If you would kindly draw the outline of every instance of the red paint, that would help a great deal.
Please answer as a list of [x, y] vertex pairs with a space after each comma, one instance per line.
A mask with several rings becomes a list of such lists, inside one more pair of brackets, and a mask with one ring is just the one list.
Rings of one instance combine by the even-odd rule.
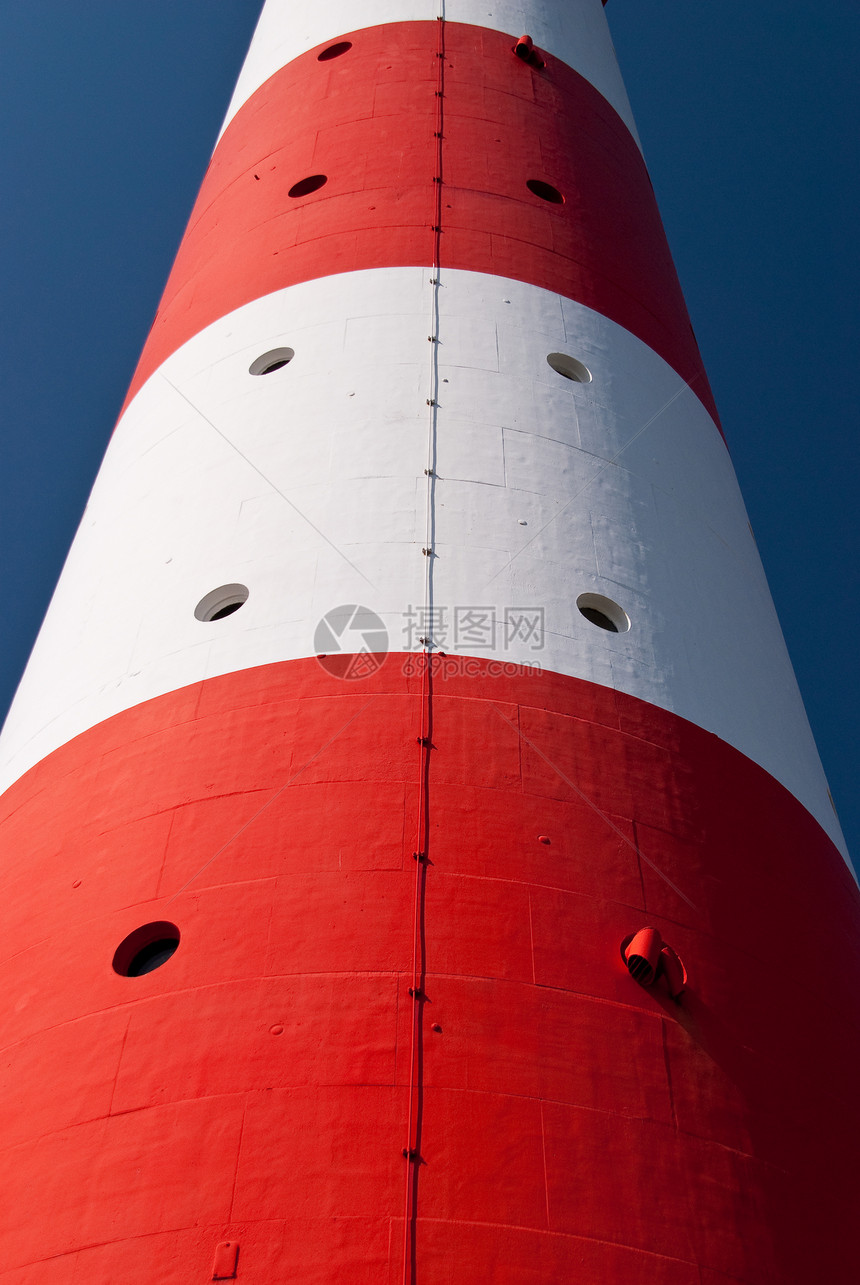
[[212, 1272], [212, 1280], [235, 1279], [237, 1272], [239, 1245], [234, 1241], [227, 1241], [219, 1244], [216, 1248]]
[[[296, 59], [267, 81], [237, 113], [215, 151], [128, 396], [179, 346], [219, 317], [271, 291], [331, 273], [434, 262], [438, 23], [409, 22], [349, 32], [349, 55], [320, 63], [321, 46]], [[446, 22], [440, 252], [443, 266], [522, 280], [573, 298], [629, 329], [670, 363], [717, 418], [642, 156], [621, 117], [584, 78], [548, 54], [546, 68], [537, 71], [513, 56], [509, 34]], [[564, 195], [564, 204], [550, 204], [527, 190], [529, 179], [549, 183]], [[328, 177], [325, 186], [305, 197], [290, 198], [292, 186], [317, 173]]]
[[683, 962], [674, 950], [665, 943], [661, 949], [660, 974], [664, 979], [669, 993], [674, 999], [679, 1001], [688, 983], [688, 976]]
[[673, 948], [663, 942], [661, 935], [656, 929], [647, 927], [626, 938], [622, 944], [622, 955], [633, 979], [643, 986], [651, 986], [658, 978], [662, 980], [673, 999], [679, 1000], [687, 984], [687, 973], [682, 961]]
[[523, 34], [515, 43], [513, 50], [516, 56], [536, 69], [543, 69], [546, 64], [539, 51], [535, 49], [532, 39], [528, 34]]
[[655, 978], [659, 965], [663, 939], [655, 928], [643, 928], [636, 933], [624, 950], [625, 961], [635, 980], [644, 985], [650, 985]]
[[[634, 698], [554, 674], [493, 677], [450, 676], [433, 682], [420, 1051], [420, 1142], [415, 1250], [419, 1285], [474, 1285], [474, 1281], [717, 1282], [793, 1285], [853, 1279], [855, 1252], [860, 898], [839, 854], [803, 808], [761, 769], [709, 733]], [[4, 1024], [0, 1260], [10, 1285], [56, 1285], [79, 1277], [94, 1285], [171, 1285], [212, 1278], [215, 1245], [242, 1243], [238, 1278], [250, 1285], [282, 1279], [400, 1285], [411, 972], [421, 691], [395, 655], [365, 681], [340, 682], [312, 659], [227, 675], [148, 702], [84, 733], [36, 766], [2, 798]], [[691, 985], [677, 1006], [659, 984], [645, 991], [628, 976], [618, 944], [638, 926], [654, 926], [690, 966]], [[142, 978], [119, 977], [110, 966], [116, 946], [141, 923], [175, 922], [182, 946], [164, 966]], [[784, 942], [806, 942], [815, 968], [786, 967]]]

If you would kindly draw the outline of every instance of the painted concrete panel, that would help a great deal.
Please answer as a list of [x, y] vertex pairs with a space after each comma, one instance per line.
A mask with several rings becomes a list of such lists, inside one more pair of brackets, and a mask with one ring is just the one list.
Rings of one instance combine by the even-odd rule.
[[[214, 674], [314, 654], [317, 621], [343, 603], [360, 602], [383, 617], [394, 650], [416, 650], [429, 622], [422, 614], [431, 362], [438, 356], [433, 601], [436, 645], [447, 652], [492, 656], [610, 685], [689, 719], [741, 750], [795, 793], [839, 842], [838, 827], [725, 445], [705, 409], [670, 367], [635, 337], [580, 305], [521, 283], [451, 270], [441, 276], [438, 345], [428, 344], [429, 269], [393, 269], [323, 278], [265, 297], [212, 325], [172, 356], [133, 400], [118, 428], [2, 739], [5, 783], [70, 736], [132, 704]], [[249, 601], [231, 618], [206, 624], [194, 618], [195, 605], [210, 589], [233, 582], [248, 585]], [[628, 633], [611, 634], [585, 621], [575, 605], [580, 593], [596, 593], [619, 603], [633, 624]], [[296, 350], [291, 363], [267, 376], [250, 376], [247, 368], [260, 353], [283, 346]], [[590, 384], [567, 380], [546, 363], [553, 351], [573, 356], [591, 371]], [[457, 345], [466, 334], [483, 367], [463, 367]], [[539, 636], [523, 617], [542, 612]], [[748, 624], [755, 621], [756, 646], [749, 646]]]
[[356, 30], [356, 18], [361, 17], [361, 29], [394, 22], [435, 20], [442, 12], [447, 20], [505, 32], [516, 38], [528, 32], [538, 47], [552, 53], [586, 78], [618, 113], [638, 142], [635, 125], [600, 0], [568, 0], [563, 7], [541, 0], [493, 0], [493, 4], [472, 0], [386, 0], [364, 0], [359, 8], [348, 0], [328, 0], [322, 4], [297, 6], [293, 0], [267, 0], [226, 116], [222, 131], [241, 107], [267, 79], [302, 52], [343, 39]]

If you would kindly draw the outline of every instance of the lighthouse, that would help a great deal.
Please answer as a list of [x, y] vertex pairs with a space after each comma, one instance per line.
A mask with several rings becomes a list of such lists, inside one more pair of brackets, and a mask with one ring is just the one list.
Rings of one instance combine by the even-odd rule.
[[267, 1], [137, 372], [2, 739], [4, 1228], [0, 1283], [358, 1282], [718, 1285], [852, 1280], [856, 1192], [859, 900], [669, 252], [599, 0], [369, 0]]

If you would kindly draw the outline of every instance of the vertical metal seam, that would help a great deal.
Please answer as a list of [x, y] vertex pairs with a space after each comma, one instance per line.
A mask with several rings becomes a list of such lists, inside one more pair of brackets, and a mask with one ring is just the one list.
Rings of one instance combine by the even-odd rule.
[[433, 114], [435, 147], [432, 179], [432, 229], [430, 331], [430, 376], [427, 403], [429, 412], [426, 466], [422, 659], [420, 705], [418, 801], [417, 805], [410, 994], [412, 1002], [409, 1071], [407, 1141], [404, 1149], [405, 1171], [404, 1225], [402, 1271], [402, 1285], [415, 1281], [414, 1237], [417, 1206], [422, 1088], [419, 1060], [423, 1001], [424, 956], [423, 919], [427, 869], [429, 764], [432, 744], [433, 576], [435, 552], [435, 506], [437, 426], [439, 394], [439, 302], [441, 261], [445, 68], [445, 0], [435, 0], [437, 33], [434, 84], [435, 110]]

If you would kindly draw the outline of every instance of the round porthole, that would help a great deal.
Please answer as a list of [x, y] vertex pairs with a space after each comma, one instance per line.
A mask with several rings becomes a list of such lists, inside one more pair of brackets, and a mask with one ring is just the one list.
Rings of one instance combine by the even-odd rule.
[[547, 355], [547, 362], [554, 371], [573, 382], [588, 383], [592, 381], [592, 374], [586, 366], [575, 358], [566, 354], [555, 352]]
[[247, 587], [241, 584], [226, 584], [211, 591], [200, 600], [195, 609], [194, 614], [196, 619], [206, 623], [220, 620], [240, 609], [249, 598], [249, 591]]
[[623, 608], [612, 600], [602, 595], [591, 593], [582, 593], [576, 600], [577, 607], [582, 615], [592, 624], [609, 632], [618, 633], [626, 633], [631, 627], [631, 622]]
[[299, 198], [310, 194], [320, 189], [327, 181], [327, 175], [318, 174], [307, 177], [293, 185], [288, 192], [288, 196], [292, 198]]
[[115, 952], [112, 963], [114, 971], [122, 976], [142, 976], [159, 968], [170, 959], [179, 946], [180, 933], [176, 925], [162, 920], [141, 926], [124, 939]]
[[352, 48], [352, 42], [348, 41], [340, 41], [326, 48], [317, 56], [317, 60], [323, 62], [336, 58], [342, 55]]
[[547, 202], [560, 205], [564, 203], [564, 197], [560, 191], [550, 184], [541, 180], [535, 179], [531, 179], [527, 181], [526, 187], [535, 195]]
[[266, 352], [255, 359], [249, 367], [249, 374], [256, 376], [266, 375], [280, 369], [288, 364], [295, 356], [294, 349], [287, 347], [280, 347]]

